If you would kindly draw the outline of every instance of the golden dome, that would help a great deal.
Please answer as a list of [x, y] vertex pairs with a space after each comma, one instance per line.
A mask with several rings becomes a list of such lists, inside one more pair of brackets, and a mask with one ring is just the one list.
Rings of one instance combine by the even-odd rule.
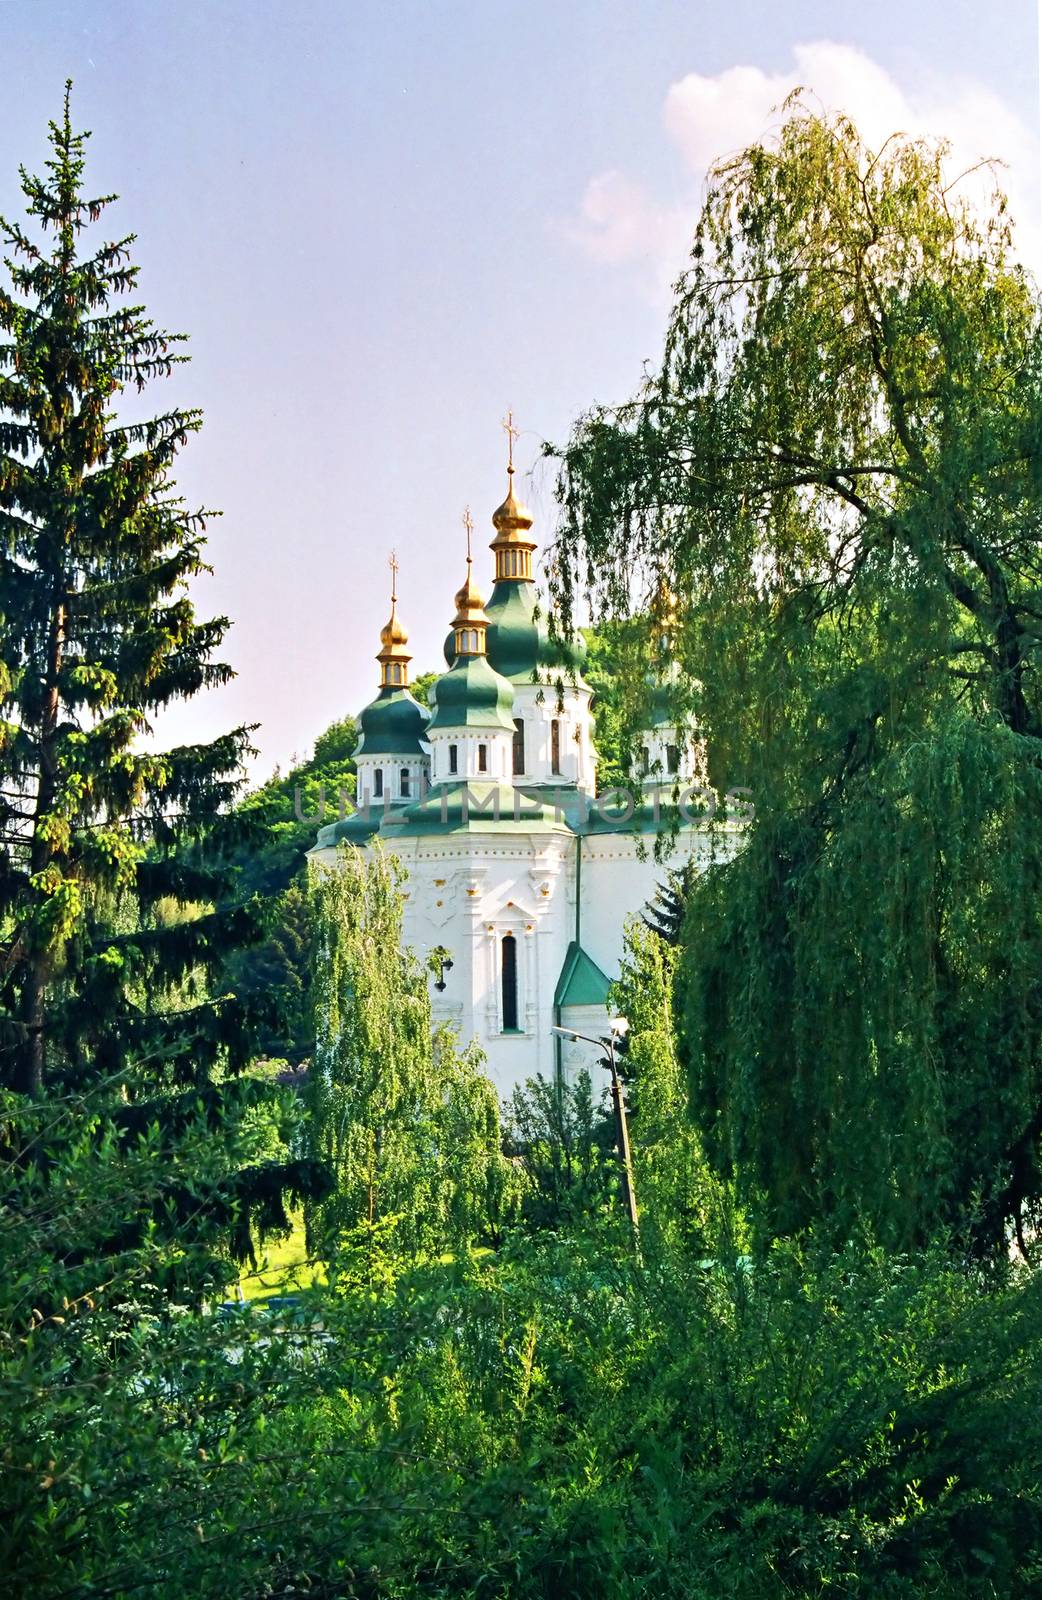
[[495, 577], [497, 584], [505, 580], [530, 581], [532, 577], [532, 553], [537, 546], [528, 536], [534, 520], [527, 508], [515, 498], [514, 490], [513, 443], [519, 432], [514, 424], [512, 411], [508, 411], [503, 426], [508, 438], [508, 491], [505, 499], [493, 514], [492, 521], [497, 534], [490, 546], [496, 557]]
[[392, 602], [392, 612], [388, 621], [380, 632], [380, 642], [385, 649], [406, 644], [408, 640], [407, 631], [396, 613], [396, 602]]
[[660, 576], [651, 604], [652, 630], [658, 633], [670, 633], [676, 628], [678, 621], [678, 602], [676, 596], [668, 584], [664, 576]]
[[466, 580], [454, 597], [456, 611], [453, 626], [461, 626], [487, 623], [484, 611], [485, 600], [473, 582], [471, 558], [468, 557]]
[[455, 635], [454, 646], [456, 656], [484, 655], [485, 649], [485, 638], [488, 622], [484, 607], [484, 598], [473, 582], [471, 543], [473, 523], [469, 507], [465, 510], [463, 521], [467, 537], [467, 574], [464, 583], [457, 592], [454, 600], [456, 611], [452, 624]]
[[514, 466], [508, 465], [508, 490], [506, 498], [494, 513], [492, 519], [497, 535], [490, 545], [495, 557], [495, 577], [497, 584], [505, 580], [532, 581], [532, 554], [537, 544], [528, 536], [534, 520], [527, 508], [515, 498], [513, 484]]
[[411, 656], [405, 647], [408, 640], [407, 631], [397, 615], [397, 582], [398, 562], [393, 552], [389, 562], [392, 574], [391, 613], [389, 619], [380, 632], [381, 648], [376, 658], [381, 665], [381, 687], [408, 687], [408, 666]]
[[492, 521], [497, 533], [497, 538], [493, 543], [492, 548], [508, 543], [514, 544], [528, 542], [520, 540], [517, 536], [528, 531], [533, 525], [534, 519], [526, 507], [515, 498], [513, 480], [514, 468], [508, 465], [508, 491], [505, 499], [493, 514]]

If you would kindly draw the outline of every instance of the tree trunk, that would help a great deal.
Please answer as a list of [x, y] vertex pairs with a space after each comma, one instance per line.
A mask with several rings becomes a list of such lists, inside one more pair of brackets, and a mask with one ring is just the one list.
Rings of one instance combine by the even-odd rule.
[[[42, 826], [52, 811], [57, 791], [58, 777], [56, 739], [60, 707], [59, 685], [66, 631], [67, 609], [64, 598], [59, 598], [54, 606], [49, 634], [46, 686], [40, 725], [39, 775], [30, 848], [30, 871], [34, 877], [47, 869], [53, 853], [53, 847]], [[52, 958], [51, 949], [33, 944], [27, 957], [21, 1008], [25, 1037], [16, 1059], [13, 1086], [19, 1092], [37, 1097], [42, 1090], [45, 1054], [45, 999]]]

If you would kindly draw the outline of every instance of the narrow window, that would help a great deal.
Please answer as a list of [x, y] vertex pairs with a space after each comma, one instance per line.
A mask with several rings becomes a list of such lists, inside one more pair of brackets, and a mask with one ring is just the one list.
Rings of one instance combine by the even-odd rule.
[[504, 1032], [517, 1031], [518, 1025], [516, 940], [512, 934], [506, 934], [502, 941], [501, 968], [502, 992], [502, 1026]]
[[481, 772], [487, 772], [488, 768], [488, 754], [487, 745], [483, 743], [478, 745], [478, 770]]
[[449, 768], [450, 775], [458, 773], [458, 748], [456, 744], [450, 744], [448, 748]]
[[512, 770], [515, 775], [522, 774], [525, 770], [526, 753], [525, 748], [525, 731], [523, 719], [514, 719], [514, 727], [512, 761]]
[[669, 744], [666, 751], [667, 759], [667, 770], [670, 775], [676, 775], [679, 770], [680, 759], [679, 756], [679, 747], [673, 744]]
[[561, 773], [561, 731], [559, 719], [554, 718], [551, 723], [551, 772], [556, 775]]
[[400, 793], [401, 797], [406, 798], [410, 797], [410, 771], [406, 768], [402, 768], [400, 774]]
[[374, 769], [374, 793], [377, 798], [382, 797], [384, 792], [384, 775], [382, 769]]
[[643, 776], [648, 776], [650, 772], [650, 754], [649, 747], [645, 744], [642, 749], [642, 759], [641, 763]]

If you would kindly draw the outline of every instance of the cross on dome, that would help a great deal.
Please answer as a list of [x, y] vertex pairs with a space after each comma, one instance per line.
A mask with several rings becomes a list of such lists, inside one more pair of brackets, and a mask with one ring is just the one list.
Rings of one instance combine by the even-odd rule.
[[513, 459], [513, 450], [514, 440], [520, 436], [520, 431], [514, 423], [512, 408], [509, 408], [507, 413], [501, 424], [508, 438], [508, 473], [512, 475], [514, 470]]
[[514, 415], [511, 407], [501, 425], [508, 438], [508, 489], [506, 498], [494, 513], [492, 520], [497, 535], [491, 545], [496, 559], [496, 583], [506, 580], [529, 582], [532, 577], [532, 554], [536, 544], [528, 537], [533, 521], [531, 513], [515, 497], [513, 483], [515, 469], [513, 459], [514, 442], [521, 432], [514, 423]]

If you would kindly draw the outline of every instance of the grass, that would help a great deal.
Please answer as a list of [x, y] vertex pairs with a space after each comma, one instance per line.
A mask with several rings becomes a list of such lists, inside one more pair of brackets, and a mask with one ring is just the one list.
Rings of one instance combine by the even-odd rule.
[[245, 1300], [261, 1299], [274, 1294], [283, 1294], [308, 1288], [313, 1284], [325, 1280], [324, 1271], [320, 1264], [308, 1261], [302, 1213], [294, 1213], [292, 1217], [292, 1230], [285, 1238], [268, 1240], [258, 1254], [258, 1268], [246, 1271], [239, 1281]]

